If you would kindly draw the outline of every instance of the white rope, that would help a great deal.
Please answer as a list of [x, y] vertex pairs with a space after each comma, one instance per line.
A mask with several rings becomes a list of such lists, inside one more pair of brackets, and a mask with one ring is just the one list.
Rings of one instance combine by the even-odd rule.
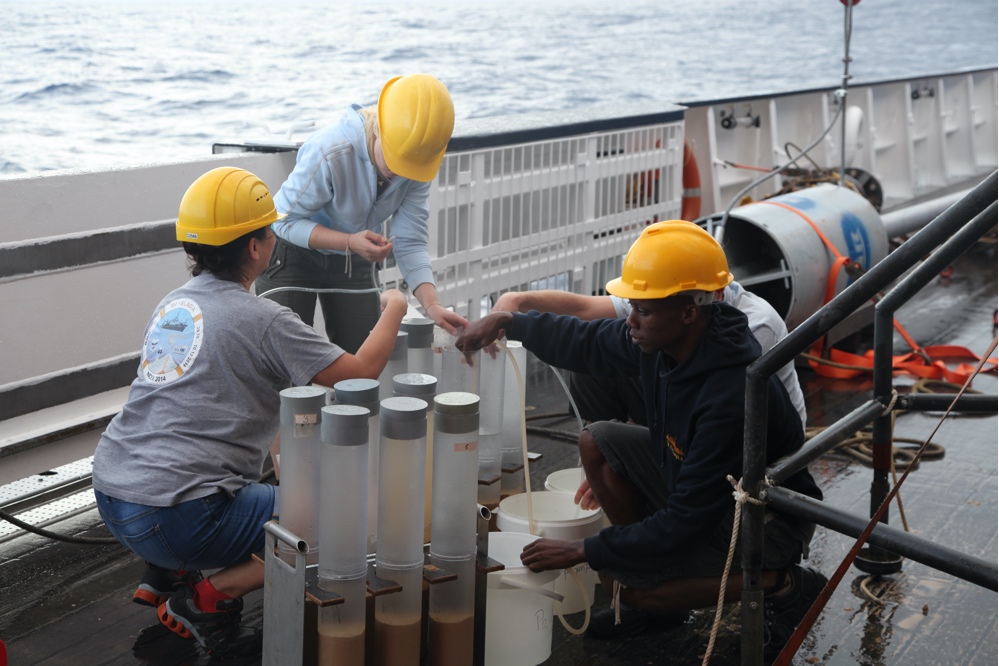
[[886, 416], [893, 411], [898, 398], [897, 390], [893, 386], [891, 399], [888, 405], [884, 409], [881, 414], [881, 416]]
[[621, 621], [620, 612], [621, 612], [620, 605], [621, 605], [620, 598], [621, 589], [625, 586], [615, 579], [614, 578], [612, 586], [612, 593], [611, 606], [614, 610], [615, 616], [614, 625], [620, 625]]
[[352, 277], [352, 272], [351, 257], [352, 253], [349, 247], [349, 239], [352, 234], [348, 234], [345, 243], [345, 269], [344, 271], [348, 278]]
[[731, 475], [727, 475], [727, 479], [733, 487], [733, 497], [735, 501], [735, 510], [733, 522], [733, 529], [726, 562], [722, 577], [714, 621], [702, 665], [707, 666], [710, 660], [720, 625], [728, 579], [736, 547], [741, 519], [742, 506], [748, 502], [760, 506], [766, 505], [763, 501], [753, 498], [742, 488], [742, 480], [736, 481]]

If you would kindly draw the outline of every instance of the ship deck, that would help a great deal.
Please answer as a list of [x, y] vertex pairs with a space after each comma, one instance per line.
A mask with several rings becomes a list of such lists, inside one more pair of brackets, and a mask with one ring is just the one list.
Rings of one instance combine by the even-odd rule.
[[[7, 645], [11, 665], [104, 664], [208, 664], [193, 644], [162, 629], [152, 610], [131, 603], [131, 594], [144, 565], [119, 545], [73, 545], [22, 532], [0, 544], [0, 636]], [[795, 664], [997, 664], [997, 594], [908, 560], [899, 574], [874, 579], [852, 567], [833, 595], [795, 659]], [[903, 486], [901, 496], [910, 531], [987, 561], [997, 560], [997, 416], [952, 415], [933, 440], [945, 448], [944, 458], [924, 461]], [[937, 280], [919, 299], [899, 312], [899, 318], [920, 344], [957, 344], [984, 353], [993, 337], [997, 290], [995, 246], [981, 245], [957, 262], [952, 278]], [[689, 664], [701, 662], [715, 613], [708, 609], [694, 612], [686, 624], [664, 632], [620, 641], [602, 641], [571, 635], [555, 622], [550, 665]], [[834, 452], [810, 466], [829, 504], [862, 516], [868, 513], [871, 469], [853, 459]], [[828, 425], [871, 396], [870, 379], [828, 380], [802, 368], [799, 375], [806, 398], [810, 426]], [[527, 373], [529, 413], [554, 415], [529, 424], [564, 431], [578, 431], [560, 386], [548, 368], [532, 360]], [[543, 455], [530, 469], [534, 489], [541, 490], [548, 473], [577, 464], [573, 442], [533, 433], [529, 435], [529, 449]], [[854, 540], [819, 527], [808, 564], [831, 575], [851, 546]], [[737, 602], [726, 607], [711, 662], [718, 665], [740, 664], [739, 609]], [[107, 536], [95, 509], [88, 509], [47, 528], [63, 534]], [[896, 437], [927, 438], [941, 415], [908, 413], [897, 417]], [[262, 594], [256, 593], [247, 598], [246, 621], [259, 626], [262, 621]], [[986, 393], [996, 393], [995, 374], [977, 377], [972, 387]], [[891, 509], [890, 523], [902, 525], [897, 505]], [[595, 609], [608, 603], [598, 588]], [[899, 376], [897, 386], [909, 386], [913, 379]], [[567, 617], [575, 625], [582, 623], [582, 613]]]

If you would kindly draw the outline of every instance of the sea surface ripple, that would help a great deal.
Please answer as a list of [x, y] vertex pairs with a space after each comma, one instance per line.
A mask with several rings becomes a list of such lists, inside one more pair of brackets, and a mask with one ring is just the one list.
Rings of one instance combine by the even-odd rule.
[[[453, 94], [458, 119], [599, 105], [657, 101], [682, 102], [839, 85], [844, 65], [844, 7], [838, 0], [689, 0], [608, 2], [604, 0], [465, 0], [297, 1], [133, 2], [102, 0], [0, 0], [8, 26], [0, 34], [0, 176], [55, 169], [81, 169], [187, 159], [207, 155], [213, 141], [283, 138], [290, 126], [311, 120], [319, 127], [334, 121], [348, 103], [373, 103], [384, 80], [399, 74], [429, 71], [445, 81]], [[928, 75], [995, 64], [997, 59], [997, 4], [981, 0], [869, 0], [855, 7], [849, 66], [855, 82]]]

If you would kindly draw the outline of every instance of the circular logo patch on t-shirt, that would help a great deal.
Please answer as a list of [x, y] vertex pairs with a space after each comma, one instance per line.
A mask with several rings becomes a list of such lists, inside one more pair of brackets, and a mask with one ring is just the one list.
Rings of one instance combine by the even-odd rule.
[[143, 347], [142, 372], [148, 381], [159, 384], [169, 383], [184, 375], [190, 368], [199, 353], [203, 340], [203, 316], [197, 303], [190, 299], [178, 299], [167, 304], [157, 315], [148, 330]]

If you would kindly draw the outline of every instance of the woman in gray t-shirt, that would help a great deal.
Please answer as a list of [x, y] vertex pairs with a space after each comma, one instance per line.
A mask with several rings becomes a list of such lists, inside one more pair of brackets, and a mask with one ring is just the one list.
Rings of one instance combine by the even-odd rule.
[[[402, 293], [393, 289], [381, 294], [383, 314], [355, 355], [346, 353], [299, 319], [291, 310], [250, 293], [250, 285], [267, 266], [276, 241], [269, 225], [280, 219], [265, 183], [244, 169], [221, 167], [208, 172], [191, 185], [182, 201], [176, 227], [189, 261], [192, 278], [157, 304], [144, 336], [140, 366], [122, 411], [111, 421], [94, 454], [93, 484], [100, 514], [114, 537], [148, 563], [133, 600], [158, 608], [159, 619], [173, 631], [196, 639], [205, 651], [216, 657], [242, 657], [260, 653], [260, 632], [239, 626], [243, 595], [264, 586], [264, 568], [249, 558], [265, 546], [262, 525], [273, 517], [275, 486], [256, 482], [279, 428], [280, 389], [313, 383], [329, 386], [347, 378], [377, 378], [387, 362], [408, 304]], [[203, 580], [198, 569], [221, 569]]]

